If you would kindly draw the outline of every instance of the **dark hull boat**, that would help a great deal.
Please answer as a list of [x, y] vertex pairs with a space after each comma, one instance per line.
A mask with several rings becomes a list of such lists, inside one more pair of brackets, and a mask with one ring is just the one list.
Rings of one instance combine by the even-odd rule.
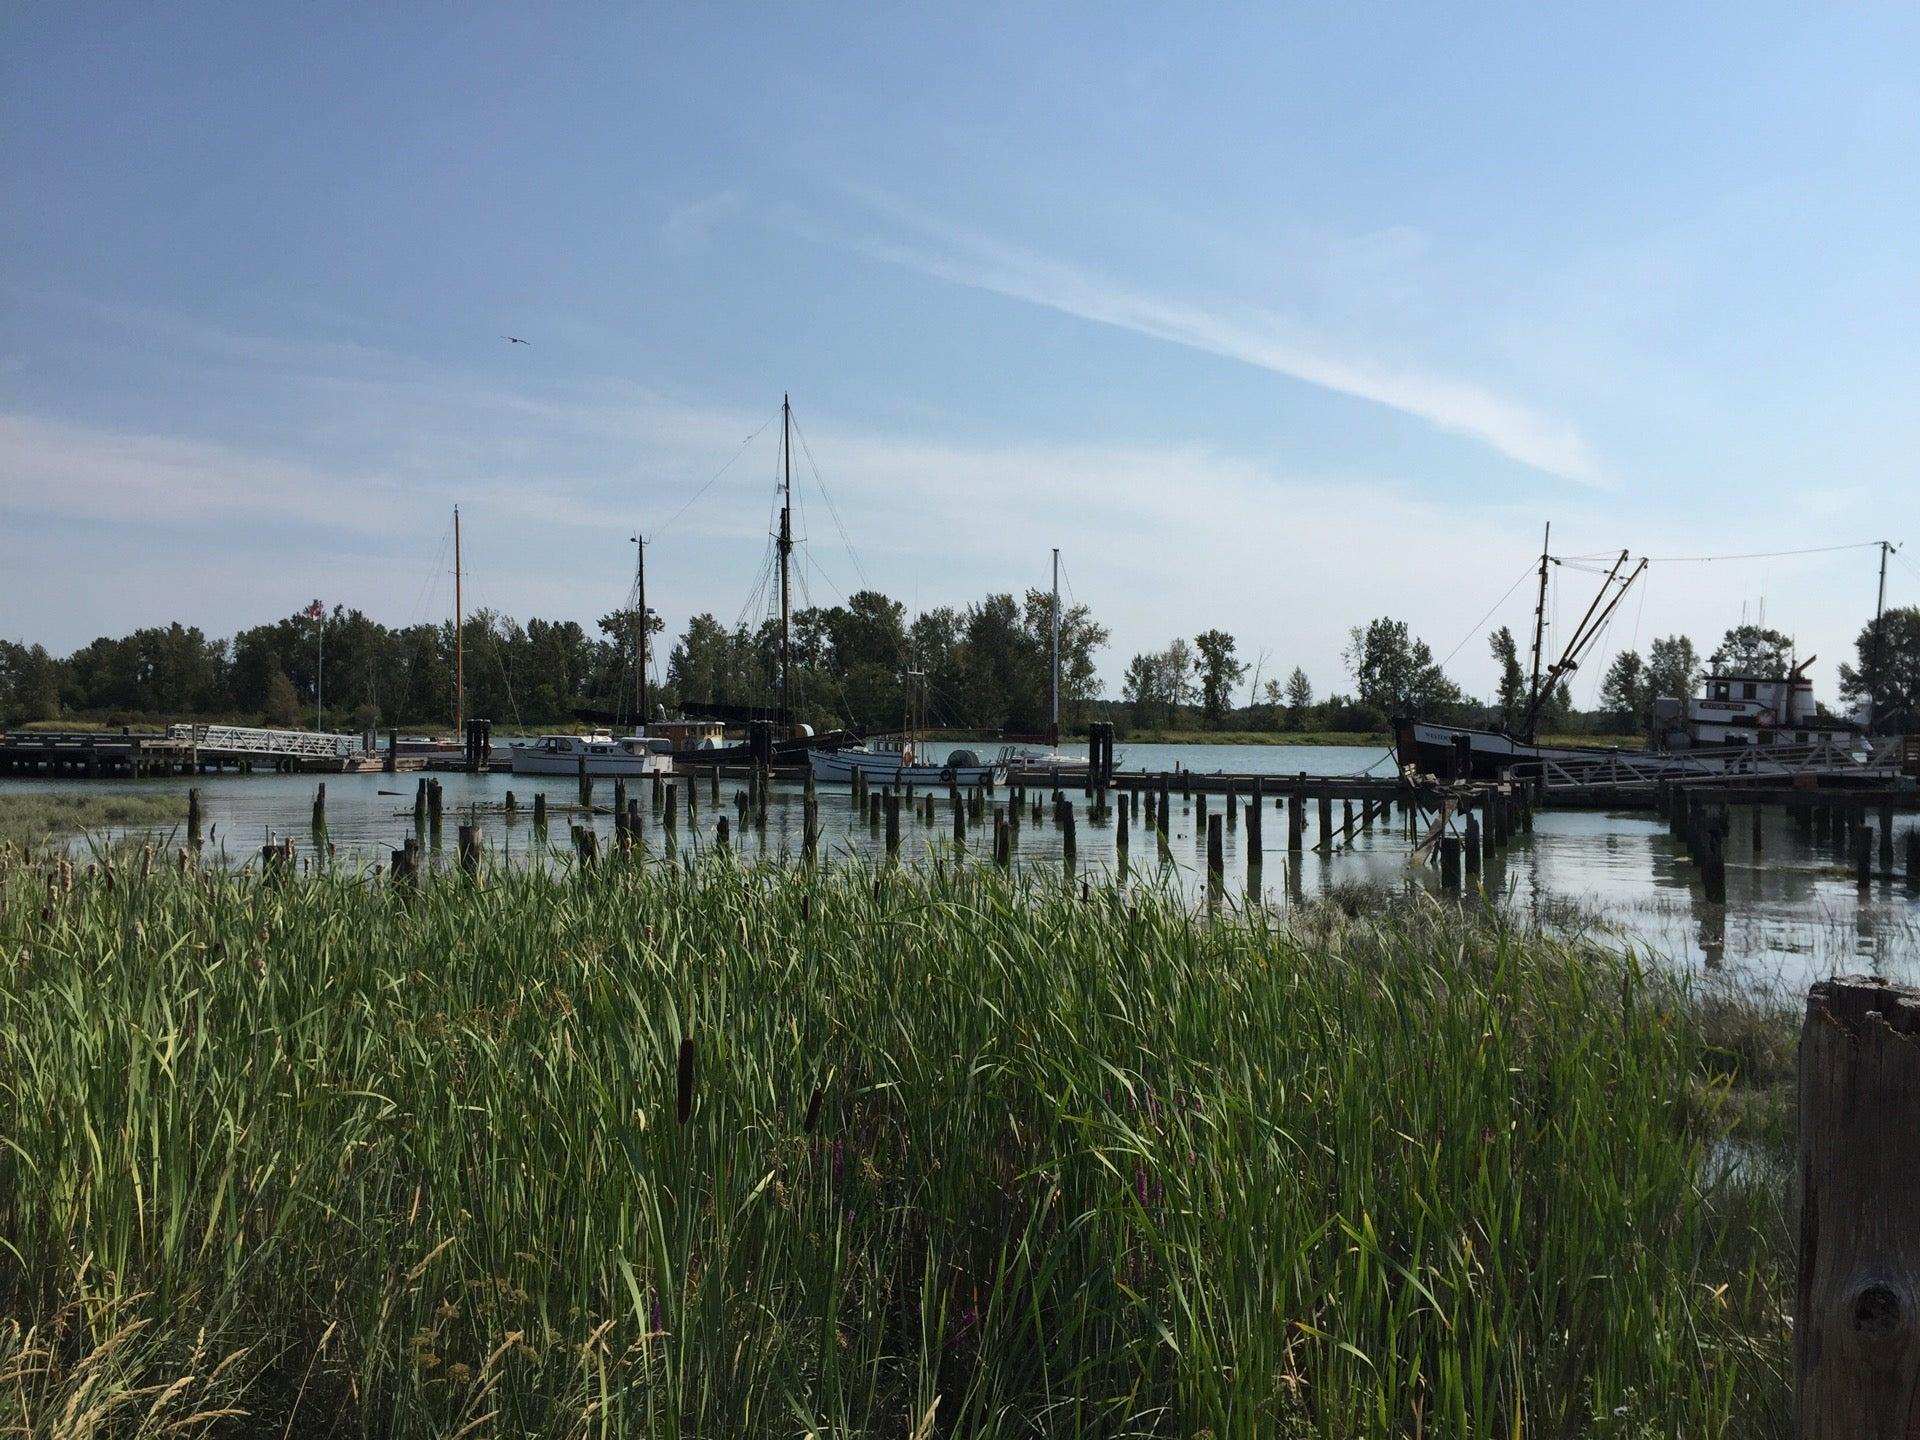
[[1528, 742], [1499, 731], [1455, 727], [1401, 717], [1393, 720], [1397, 760], [1403, 770], [1410, 768], [1424, 774], [1445, 778], [1496, 780], [1513, 765], [1548, 760], [1562, 763], [1599, 760], [1620, 754], [1618, 750], [1600, 747], [1548, 746]]

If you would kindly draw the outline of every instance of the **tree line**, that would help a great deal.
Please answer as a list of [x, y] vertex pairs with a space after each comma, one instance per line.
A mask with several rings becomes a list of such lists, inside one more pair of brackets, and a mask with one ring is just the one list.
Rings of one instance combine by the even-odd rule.
[[[330, 727], [445, 727], [452, 719], [456, 643], [452, 622], [389, 627], [347, 606], [320, 613], [317, 604], [222, 640], [178, 623], [98, 639], [62, 658], [40, 646], [0, 640], [0, 721], [220, 719], [280, 725], [313, 724], [321, 708]], [[1506, 626], [1488, 636], [1498, 680], [1488, 700], [1468, 697], [1405, 621], [1383, 616], [1349, 632], [1343, 686], [1321, 697], [1300, 665], [1269, 671], [1243, 657], [1234, 636], [1216, 627], [1130, 658], [1117, 702], [1105, 700], [1095, 664], [1109, 633], [1084, 604], [1062, 608], [1060, 709], [1064, 730], [1098, 717], [1126, 729], [1381, 731], [1395, 714], [1518, 729], [1524, 721], [1532, 679]], [[972, 731], [1042, 732], [1049, 725], [1051, 596], [1043, 590], [991, 594], [970, 605], [936, 607], [909, 619], [903, 603], [866, 589], [839, 605], [797, 610], [790, 631], [796, 713], [817, 728], [895, 729], [903, 720], [908, 673], [923, 677], [932, 723]], [[476, 612], [462, 622], [466, 714], [528, 727], [565, 726], [583, 709], [634, 715], [638, 611], [625, 607], [601, 616], [592, 632], [576, 622]], [[1731, 628], [1704, 664], [1691, 638], [1675, 634], [1615, 655], [1599, 686], [1599, 709], [1579, 712], [1564, 681], [1543, 698], [1537, 726], [1544, 733], [1644, 733], [1657, 697], [1693, 695], [1705, 668], [1778, 678], [1794, 663], [1791, 637], [1754, 624]], [[774, 706], [781, 696], [778, 620], [726, 624], [711, 614], [696, 614], [662, 657], [662, 618], [647, 614], [654, 703]], [[1874, 692], [1883, 729], [1920, 730], [1920, 607], [1903, 607], [1861, 629], [1853, 662], [1840, 665], [1841, 700], [1852, 705]]]

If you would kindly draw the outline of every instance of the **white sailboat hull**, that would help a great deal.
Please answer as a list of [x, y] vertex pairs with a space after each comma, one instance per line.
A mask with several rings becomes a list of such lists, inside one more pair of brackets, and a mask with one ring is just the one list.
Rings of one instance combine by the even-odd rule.
[[983, 784], [1005, 784], [1006, 772], [1003, 767], [983, 766], [904, 765], [898, 753], [849, 750], [810, 752], [808, 759], [816, 782], [851, 784], [857, 771], [870, 783], [927, 786], [955, 785], [965, 787]]

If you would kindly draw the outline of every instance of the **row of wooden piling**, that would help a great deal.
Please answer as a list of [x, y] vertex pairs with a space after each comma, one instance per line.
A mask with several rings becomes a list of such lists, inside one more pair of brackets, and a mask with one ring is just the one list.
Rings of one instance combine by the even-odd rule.
[[[1816, 791], [1784, 803], [1799, 839], [1815, 854], [1826, 853], [1838, 864], [1852, 869], [1858, 890], [1868, 891], [1876, 879], [1896, 879], [1895, 808], [1888, 796], [1855, 796], [1840, 792], [1824, 795]], [[1764, 854], [1764, 814], [1769, 798], [1763, 791], [1746, 794], [1726, 788], [1672, 784], [1661, 787], [1657, 802], [1671, 835], [1684, 846], [1699, 874], [1704, 897], [1713, 904], [1726, 903], [1726, 850], [1735, 804], [1749, 809], [1752, 853], [1757, 859]], [[1920, 823], [1907, 830], [1904, 845], [1905, 882], [1910, 890], [1920, 891]], [[1866, 824], [1863, 817], [1870, 807], [1877, 811], [1877, 824]]]

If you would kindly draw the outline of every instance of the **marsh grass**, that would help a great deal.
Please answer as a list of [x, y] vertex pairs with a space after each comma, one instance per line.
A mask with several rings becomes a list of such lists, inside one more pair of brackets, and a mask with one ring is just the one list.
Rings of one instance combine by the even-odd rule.
[[176, 791], [161, 793], [30, 791], [0, 795], [0, 845], [40, 848], [55, 840], [84, 834], [102, 836], [114, 829], [163, 830], [179, 826], [185, 813], [185, 799]]
[[1295, 921], [1195, 911], [1173, 894], [1074, 888], [951, 863], [930, 871], [780, 868], [712, 854], [691, 863], [542, 869], [397, 887], [357, 873], [306, 877], [103, 865], [91, 881], [16, 862], [0, 876], [0, 1426], [88, 1433], [705, 1435], [1760, 1436], [1785, 1433], [1788, 1267], [1769, 1178], [1720, 1163], [1733, 1053], [1776, 1064], [1774, 1040], [1711, 1027], [1688, 992], [1630, 960], [1416, 898], [1304, 909]]

